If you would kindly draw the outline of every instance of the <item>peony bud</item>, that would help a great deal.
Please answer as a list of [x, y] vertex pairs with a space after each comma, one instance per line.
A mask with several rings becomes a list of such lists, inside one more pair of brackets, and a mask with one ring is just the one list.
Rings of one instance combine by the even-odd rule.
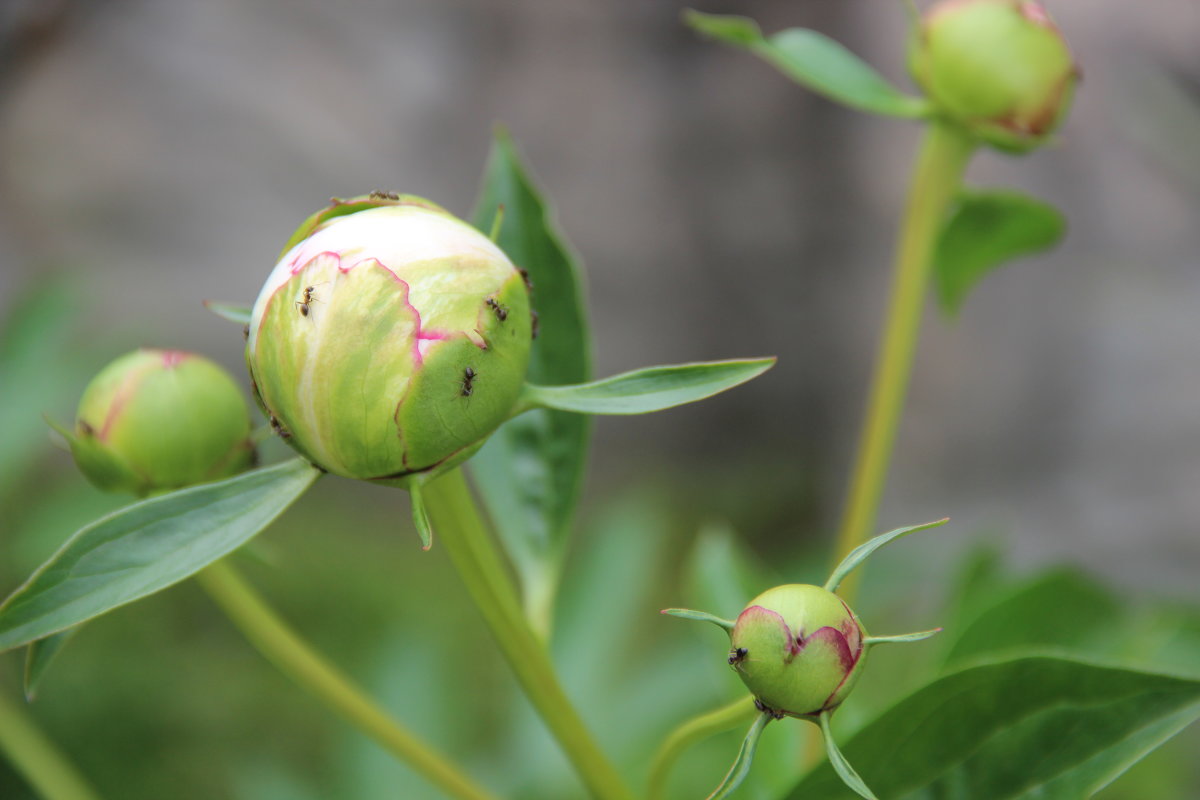
[[122, 356], [103, 369], [86, 388], [79, 406], [74, 433], [63, 430], [78, 466], [92, 483], [103, 490], [143, 495], [229, 477], [251, 467], [255, 459], [248, 408], [240, 388], [224, 369], [202, 356], [175, 350], [141, 349]]
[[914, 78], [940, 111], [958, 122], [989, 143], [1005, 151], [1022, 152], [1038, 147], [1065, 117], [1079, 72], [1065, 41], [1041, 4], [1032, 0], [944, 0], [928, 10], [917, 29], [910, 51], [910, 69]]
[[788, 584], [770, 589], [756, 597], [740, 614], [731, 631], [730, 661], [745, 684], [765, 709], [781, 716], [811, 717], [837, 707], [851, 690], [861, 671], [866, 634], [856, 616], [836, 594], [814, 585]]
[[416, 197], [379, 194], [338, 202], [309, 218], [298, 230], [261, 291], [253, 309], [246, 354], [258, 399], [280, 436], [321, 469], [343, 476], [402, 486], [429, 477], [466, 460], [512, 412], [524, 382], [531, 344], [531, 316], [527, 286], [517, 269], [490, 239], [434, 204]]

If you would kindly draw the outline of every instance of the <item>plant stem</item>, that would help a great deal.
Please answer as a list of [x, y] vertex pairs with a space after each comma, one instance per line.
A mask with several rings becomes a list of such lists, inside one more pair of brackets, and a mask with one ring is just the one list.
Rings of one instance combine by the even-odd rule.
[[[899, 421], [907, 393], [932, 266], [932, 255], [949, 206], [961, 182], [962, 175], [974, 149], [974, 140], [955, 124], [934, 119], [929, 123], [915, 167], [894, 259], [894, 273], [886, 324], [881, 339], [853, 473], [834, 552], [835, 564], [868, 538], [875, 524]], [[853, 577], [843, 584], [842, 596], [851, 603], [858, 582]]]
[[0, 692], [0, 748], [17, 772], [24, 777], [39, 795], [47, 800], [98, 800], [99, 796], [18, 705], [12, 703]]
[[273, 612], [232, 566], [225, 562], [217, 562], [196, 575], [198, 582], [260, 653], [298, 684], [311, 692], [331, 709], [393, 754], [450, 796], [464, 800], [494, 800], [494, 796], [474, 783], [443, 756], [405, 729], [370, 700], [368, 696], [322, 656], [313, 650]]
[[629, 800], [633, 796], [588, 731], [560, 684], [547, 650], [532, 630], [523, 613], [515, 586], [501, 555], [485, 529], [461, 469], [456, 469], [424, 486], [423, 491], [427, 508], [432, 518], [438, 542], [444, 547], [528, 698], [557, 740], [592, 796], [606, 800]]
[[650, 770], [647, 792], [647, 800], [661, 800], [665, 795], [667, 781], [671, 769], [681, 754], [696, 743], [739, 726], [759, 713], [750, 697], [744, 696], [722, 707], [696, 716], [679, 725], [668, 735], [659, 749]]

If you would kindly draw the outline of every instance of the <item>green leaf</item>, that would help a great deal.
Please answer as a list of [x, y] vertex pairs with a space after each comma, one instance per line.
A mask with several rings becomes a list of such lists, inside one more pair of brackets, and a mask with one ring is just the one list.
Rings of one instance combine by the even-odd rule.
[[31, 702], [35, 699], [41, 683], [49, 667], [67, 643], [80, 629], [76, 626], [48, 637], [31, 642], [27, 650], [24, 671], [24, 693], [27, 701]]
[[960, 666], [970, 660], [986, 655], [1019, 648], [1050, 647], [1065, 649], [1079, 647], [1091, 640], [1106, 641], [1122, 628], [1122, 606], [1107, 589], [1077, 570], [1069, 568], [1059, 568], [1038, 575], [1013, 587], [957, 630], [946, 648], [945, 665]]
[[719, 786], [710, 794], [707, 800], [720, 800], [729, 796], [742, 784], [750, 770], [758, 743], [767, 724], [773, 719], [772, 715], [765, 713], [760, 713], [747, 733], [740, 747], [734, 762]]
[[172, 585], [235, 550], [267, 526], [310, 486], [320, 472], [301, 458], [252, 471], [223, 481], [196, 486], [135, 503], [81, 529], [0, 606], [0, 652], [41, 639]]
[[876, 71], [840, 44], [822, 34], [806, 29], [790, 29], [765, 38], [754, 21], [745, 17], [707, 14], [687, 9], [684, 13], [685, 22], [698, 32], [728, 44], [746, 49], [760, 56], [796, 82], [835, 102], [864, 111], [905, 118], [920, 118], [929, 114], [929, 104], [923, 99], [905, 94], [893, 86]]
[[245, 306], [226, 304], [205, 300], [203, 304], [205, 308], [220, 317], [239, 324], [247, 325], [251, 322], [252, 316], [252, 308]]
[[844, 784], [856, 794], [868, 800], [878, 800], [857, 772], [838, 748], [830, 727], [831, 712], [827, 710], [819, 714], [819, 724], [830, 765]]
[[[1152, 749], [1200, 716], [1200, 681], [1095, 665], [1069, 659], [1035, 656], [976, 667], [941, 678], [905, 699], [867, 726], [842, 748], [868, 784], [882, 797], [928, 800], [935, 798], [1058, 798], [1072, 800], [1092, 795]], [[829, 800], [855, 797], [829, 765], [821, 765], [801, 781], [788, 796], [797, 800], [817, 797]]]
[[877, 536], [860, 545], [848, 554], [834, 570], [824, 586], [827, 591], [834, 592], [849, 573], [864, 561], [878, 549], [896, 539], [918, 531], [940, 526], [948, 522], [948, 517], [943, 519], [919, 525], [899, 528]]
[[710, 622], [726, 630], [732, 630], [735, 625], [734, 621], [722, 618], [707, 612], [681, 608], [668, 608], [661, 611], [662, 615], [663, 614], [685, 619]]
[[971, 289], [990, 271], [1008, 261], [1042, 252], [1056, 245], [1062, 238], [1067, 224], [1063, 215], [1053, 206], [1018, 192], [1004, 191], [966, 192], [961, 195], [942, 232], [934, 254], [934, 279], [942, 308], [948, 314], [957, 313]]
[[[565, 412], [538, 410], [505, 422], [468, 464], [491, 517], [519, 571], [530, 616], [548, 617], [574, 510], [580, 491], [590, 429], [590, 419]], [[535, 187], [505, 130], [497, 130], [473, 220], [479, 230], [488, 231], [503, 205], [503, 218], [498, 234], [498, 246], [529, 275], [540, 334], [533, 342], [528, 380], [548, 384], [584, 383], [591, 378], [590, 336], [582, 297], [582, 277], [578, 263], [559, 233], [551, 209]], [[543, 619], [539, 626], [545, 629], [549, 620]]]
[[526, 384], [521, 403], [527, 407], [544, 407], [585, 414], [626, 415], [655, 412], [707, 398], [753, 379], [775, 365], [776, 358], [769, 357], [650, 367], [625, 373], [598, 381], [570, 386], [541, 386]]

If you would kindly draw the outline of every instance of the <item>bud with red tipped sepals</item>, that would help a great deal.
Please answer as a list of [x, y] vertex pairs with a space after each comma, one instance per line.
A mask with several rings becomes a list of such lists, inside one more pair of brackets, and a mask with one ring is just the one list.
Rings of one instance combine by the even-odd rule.
[[910, 71], [938, 110], [997, 148], [1014, 152], [1024, 152], [1041, 145], [1065, 117], [1079, 73], [1066, 42], [1042, 5], [1034, 0], [945, 0], [926, 11], [915, 33], [910, 52]]
[[226, 371], [208, 359], [184, 351], [143, 349], [123, 355], [104, 368], [88, 385], [80, 402], [74, 431], [59, 429], [70, 445], [76, 463], [89, 480], [102, 490], [143, 495], [225, 478], [249, 468], [255, 460], [249, 410], [240, 388]]
[[837, 595], [818, 586], [797, 584], [787, 584], [770, 589], [753, 599], [739, 615], [731, 632], [731, 661], [743, 682], [765, 708], [779, 715], [809, 717], [837, 707], [852, 689], [861, 672], [866, 634], [857, 617]]

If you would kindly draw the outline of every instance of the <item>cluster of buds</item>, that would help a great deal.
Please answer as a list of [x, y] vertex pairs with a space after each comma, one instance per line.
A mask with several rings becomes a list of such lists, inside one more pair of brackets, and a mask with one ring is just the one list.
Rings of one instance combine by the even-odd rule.
[[84, 390], [73, 430], [54, 426], [66, 439], [79, 468], [92, 483], [103, 490], [142, 496], [232, 476], [252, 466], [255, 460], [248, 406], [238, 385], [224, 369], [202, 356], [177, 350], [140, 349], [120, 357], [103, 369]]
[[245, 353], [256, 397], [277, 433], [309, 461], [333, 474], [409, 488], [466, 460], [511, 415], [525, 379], [533, 333], [529, 289], [523, 275], [491, 240], [435, 204], [413, 196], [378, 193], [339, 201], [310, 217], [292, 237], [254, 304]]
[[938, 112], [959, 123], [981, 139], [998, 148], [1013, 152], [1023, 152], [1041, 145], [1065, 117], [1080, 72], [1065, 41], [1043, 6], [1035, 0], [944, 0], [929, 9], [916, 28], [910, 46], [909, 67], [914, 79], [933, 103]]

